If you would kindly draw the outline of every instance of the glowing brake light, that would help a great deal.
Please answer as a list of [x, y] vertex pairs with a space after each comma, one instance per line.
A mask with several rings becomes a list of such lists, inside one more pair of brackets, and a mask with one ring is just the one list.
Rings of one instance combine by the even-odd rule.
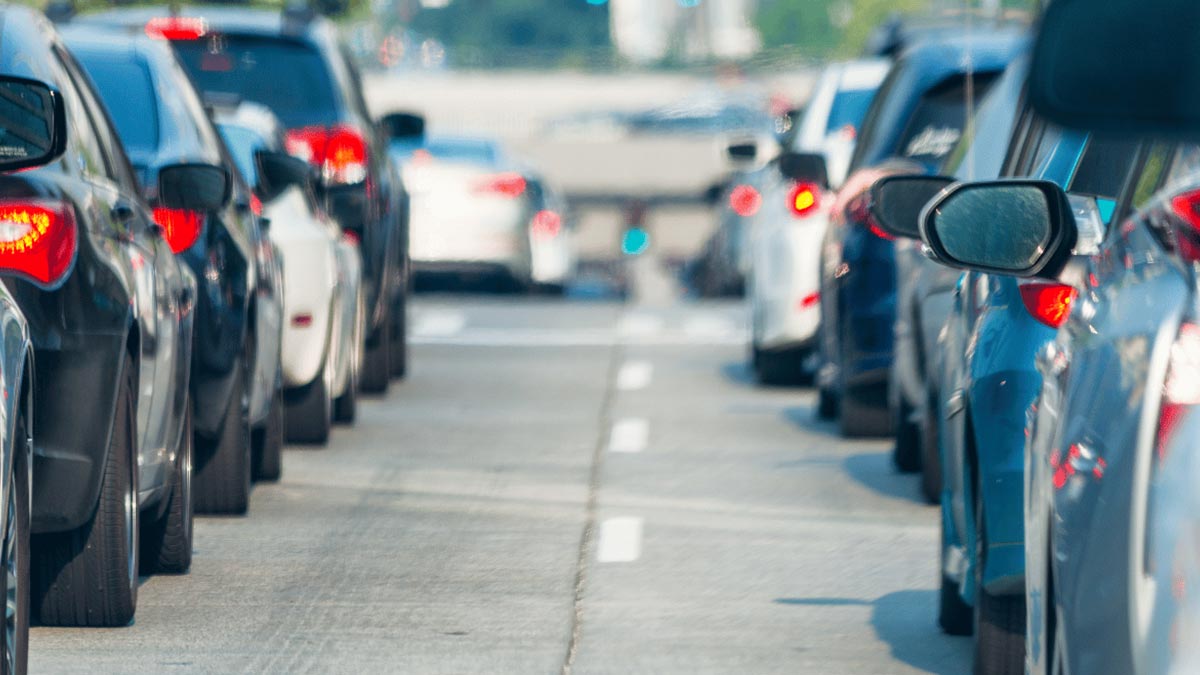
[[156, 17], [149, 20], [145, 27], [145, 34], [153, 39], [174, 40], [197, 40], [205, 36], [208, 32], [206, 19], [195, 17]]
[[158, 207], [153, 210], [153, 219], [163, 230], [164, 236], [173, 253], [180, 253], [192, 247], [199, 238], [203, 230], [206, 218], [203, 213], [187, 210]]
[[1031, 315], [1040, 322], [1052, 328], [1058, 328], [1065, 322], [1070, 313], [1071, 306], [1076, 297], [1077, 292], [1072, 286], [1055, 283], [1038, 281], [1020, 282], [1019, 291], [1026, 308]]
[[342, 124], [331, 127], [311, 126], [288, 131], [286, 137], [286, 147], [289, 153], [319, 168], [326, 183], [333, 185], [351, 185], [361, 183], [367, 178], [368, 147], [364, 136], [356, 129]]
[[1176, 249], [1181, 258], [1188, 263], [1200, 262], [1200, 191], [1192, 191], [1172, 198], [1171, 205], [1177, 216], [1184, 220], [1187, 226], [1176, 228]]
[[762, 201], [762, 197], [759, 191], [752, 186], [743, 184], [735, 187], [730, 193], [729, 201], [731, 209], [738, 215], [742, 217], [750, 217], [757, 213], [761, 206]]
[[801, 182], [795, 184], [789, 192], [788, 204], [791, 211], [797, 218], [802, 218], [812, 214], [820, 208], [820, 188], [815, 183]]
[[510, 172], [491, 176], [480, 182], [475, 187], [475, 191], [479, 193], [492, 194], [510, 198], [520, 197], [525, 192], [527, 185], [526, 179], [519, 174]]
[[531, 229], [532, 233], [536, 238], [543, 239], [552, 239], [560, 233], [562, 226], [562, 220], [560, 214], [548, 209], [537, 212], [532, 220]]
[[55, 287], [61, 283], [70, 270], [74, 261], [77, 247], [77, 230], [73, 210], [69, 204], [55, 201], [34, 201], [0, 200], [0, 270], [15, 273], [45, 287]]

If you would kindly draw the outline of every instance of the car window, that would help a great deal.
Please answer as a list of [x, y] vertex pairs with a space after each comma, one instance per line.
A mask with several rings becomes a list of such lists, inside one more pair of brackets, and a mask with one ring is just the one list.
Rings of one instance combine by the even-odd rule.
[[1002, 79], [982, 100], [973, 120], [965, 129], [963, 138], [943, 168], [943, 172], [960, 180], [972, 180], [997, 177], [1001, 174], [1012, 137], [1019, 107], [1020, 91], [1023, 81], [1023, 69], [1006, 73]]
[[[1174, 145], [1160, 142], [1152, 144], [1148, 150], [1139, 175], [1133, 190], [1130, 202], [1133, 209], [1139, 209], [1146, 205], [1164, 182], [1164, 178], [1168, 172], [1168, 165], [1173, 163]], [[1170, 173], [1176, 173], [1173, 166]], [[1172, 179], [1167, 178], [1167, 183]]]
[[844, 90], [838, 91], [833, 100], [826, 126], [827, 133], [834, 133], [850, 127], [856, 130], [860, 128], [876, 92], [875, 88], [864, 90]]
[[248, 36], [214, 35], [208, 40], [176, 41], [174, 45], [182, 63], [202, 91], [231, 93], [269, 107], [287, 127], [330, 123], [336, 119], [340, 106], [339, 98], [326, 65], [319, 52], [302, 43]]
[[101, 92], [120, 92], [124, 105], [110, 106], [110, 114], [123, 142], [130, 151], [141, 153], [153, 153], [159, 145], [159, 121], [157, 97], [149, 71], [144, 63], [97, 58], [89, 60], [88, 72]]
[[1139, 148], [1139, 141], [1092, 138], [1088, 143], [1081, 157], [1077, 168], [1068, 186], [1068, 192], [1098, 197], [1114, 202], [1119, 198], [1124, 187], [1131, 178], [1135, 167]]
[[[85, 101], [73, 86], [71, 91], [64, 92], [64, 101], [67, 115], [68, 137], [68, 144], [73, 147], [79, 158], [79, 169], [85, 174], [93, 176], [108, 176], [108, 168], [90, 116], [87, 111]], [[57, 50], [52, 50], [55, 62], [62, 70], [60, 81], [70, 81], [69, 70]]]
[[[932, 171], [939, 170], [959, 141], [966, 125], [966, 77], [955, 76], [929, 90], [921, 97], [900, 139], [897, 155], [922, 164]], [[979, 97], [984, 96], [995, 79], [994, 75], [977, 75], [974, 79], [974, 96]]]
[[77, 90], [84, 101], [109, 172], [108, 176], [129, 194], [140, 194], [139, 184], [120, 139], [114, 132], [113, 123], [107, 109], [93, 90], [90, 81], [68, 52], [60, 55]]
[[218, 129], [226, 144], [232, 159], [241, 174], [249, 185], [258, 185], [257, 166], [255, 159], [255, 152], [265, 147], [265, 142], [257, 133], [247, 128], [234, 125], [219, 124]]

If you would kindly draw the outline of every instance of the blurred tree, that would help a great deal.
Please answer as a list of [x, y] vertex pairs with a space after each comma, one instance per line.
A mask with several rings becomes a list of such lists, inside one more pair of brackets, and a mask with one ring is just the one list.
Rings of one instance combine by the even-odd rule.
[[833, 10], [837, 9], [837, 5], [844, 4], [843, 0], [760, 0], [754, 23], [760, 33], [765, 49], [787, 50], [812, 55], [825, 55], [837, 47], [840, 41], [841, 30], [835, 27]]

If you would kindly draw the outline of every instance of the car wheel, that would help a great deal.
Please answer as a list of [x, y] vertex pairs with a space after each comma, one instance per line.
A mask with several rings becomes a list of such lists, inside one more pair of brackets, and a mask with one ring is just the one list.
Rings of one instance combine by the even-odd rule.
[[830, 420], [836, 417], [838, 413], [839, 401], [837, 394], [824, 385], [818, 388], [818, 398], [816, 412], [818, 419], [826, 420]]
[[982, 502], [976, 489], [975, 508], [976, 534], [975, 571], [976, 596], [974, 619], [976, 637], [973, 670], [976, 675], [1022, 675], [1025, 671], [1025, 641], [1026, 613], [1024, 594], [997, 596], [989, 594], [982, 586], [983, 570], [986, 561], [987, 539]]
[[[945, 569], [945, 557], [944, 552], [947, 547], [945, 525], [943, 520], [941, 535], [941, 546], [939, 550], [939, 566], [941, 581], [939, 597], [939, 605], [938, 624], [945, 634], [956, 636], [964, 636], [971, 635], [973, 631], [973, 608], [962, 599], [959, 584], [948, 575]], [[939, 513], [939, 521], [943, 517]]]
[[2, 551], [6, 582], [6, 613], [4, 651], [1, 672], [5, 675], [24, 675], [27, 671], [30, 616], [30, 503], [29, 438], [26, 413], [22, 404], [16, 424], [14, 439], [14, 463], [7, 490], [9, 518], [5, 525]]
[[355, 421], [357, 413], [357, 396], [359, 385], [359, 369], [356, 363], [351, 363], [346, 389], [343, 394], [334, 400], [333, 411], [333, 420], [340, 424], [351, 424]]
[[142, 525], [140, 554], [142, 570], [151, 573], [184, 574], [190, 569], [193, 547], [193, 506], [192, 502], [193, 434], [191, 404], [190, 399], [186, 405], [185, 417], [173, 468], [167, 505], [162, 516], [155, 520], [143, 520]]
[[120, 379], [114, 421], [96, 510], [90, 520], [78, 528], [67, 532], [38, 535], [31, 543], [33, 604], [41, 624], [55, 626], [118, 627], [128, 625], [133, 618], [137, 604], [139, 543], [136, 456], [136, 431], [133, 372], [127, 361]]
[[193, 507], [196, 513], [238, 515], [248, 511], [252, 471], [251, 433], [246, 414], [246, 374], [244, 366], [239, 365], [236, 370], [220, 433], [216, 439], [208, 439], [198, 435], [195, 439], [196, 459], [197, 463], [193, 479]]
[[395, 303], [392, 308], [392, 320], [390, 339], [390, 350], [389, 359], [390, 375], [392, 379], [401, 379], [405, 377], [407, 366], [407, 338], [406, 319], [407, 293], [402, 293]]
[[390, 332], [391, 322], [389, 317], [385, 316], [374, 336], [374, 340], [368, 340], [365, 348], [360, 383], [361, 390], [365, 393], [382, 395], [386, 393], [389, 385], [390, 377], [390, 361], [391, 347]]
[[327, 443], [331, 432], [333, 409], [329, 378], [331, 367], [327, 358], [318, 377], [313, 382], [289, 393], [288, 397], [288, 410], [286, 415], [287, 441], [294, 443], [322, 445]]
[[805, 369], [805, 361], [808, 354], [808, 350], [798, 349], [770, 350], [761, 349], [753, 346], [752, 363], [757, 381], [761, 384], [768, 386], [801, 386], [811, 383], [811, 378]]
[[904, 473], [912, 473], [920, 471], [922, 467], [922, 461], [919, 428], [911, 419], [914, 413], [912, 406], [906, 401], [902, 392], [899, 396], [898, 404], [894, 407], [895, 415], [892, 426], [895, 431], [895, 443], [893, 451], [893, 462], [898, 470]]
[[282, 458], [284, 442], [285, 418], [283, 395], [281, 388], [276, 387], [272, 399], [266, 425], [253, 431], [252, 479], [256, 481], [265, 482], [275, 482], [280, 479], [282, 471]]
[[927, 387], [927, 399], [920, 429], [922, 491], [927, 500], [932, 504], [939, 503], [942, 486], [942, 470], [939, 446], [939, 421], [937, 417], [939, 409], [939, 397], [933, 387]]

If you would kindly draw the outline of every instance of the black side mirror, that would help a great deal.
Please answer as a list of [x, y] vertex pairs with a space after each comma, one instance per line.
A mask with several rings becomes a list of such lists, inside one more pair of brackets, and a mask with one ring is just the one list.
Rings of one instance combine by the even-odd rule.
[[157, 202], [164, 207], [201, 212], [209, 212], [219, 210], [227, 204], [231, 198], [232, 180], [230, 174], [224, 167], [200, 163], [180, 163], [166, 166], [159, 170]]
[[1059, 273], [1069, 258], [1077, 240], [1077, 231], [1068, 197], [1058, 185], [1049, 181], [1019, 179], [957, 184], [946, 190], [924, 209], [920, 230], [922, 238], [937, 260], [952, 267], [1024, 277], [1053, 277]]
[[262, 199], [268, 202], [273, 200], [292, 186], [303, 187], [315, 181], [315, 173], [313, 167], [307, 162], [282, 152], [260, 150], [255, 152], [255, 160], [258, 170], [258, 182], [257, 191]]
[[389, 140], [419, 140], [425, 138], [426, 122], [424, 117], [416, 113], [396, 112], [384, 116], [380, 119], [380, 124]]
[[823, 187], [828, 187], [829, 183], [826, 162], [824, 156], [816, 153], [806, 153], [786, 152], [778, 158], [779, 170], [785, 178], [800, 182], [811, 182]]
[[727, 157], [732, 161], [736, 163], [741, 163], [752, 162], [756, 160], [758, 153], [758, 148], [757, 143], [750, 141], [729, 144], [727, 147]]
[[874, 183], [870, 189], [871, 213], [882, 230], [895, 237], [914, 239], [920, 239], [920, 217], [925, 206], [941, 192], [955, 182], [953, 178], [934, 176], [893, 175], [885, 177]]
[[65, 151], [67, 140], [66, 117], [63, 99], [59, 92], [41, 81], [9, 76], [0, 76], [0, 171], [11, 171], [45, 165], [62, 156]]

